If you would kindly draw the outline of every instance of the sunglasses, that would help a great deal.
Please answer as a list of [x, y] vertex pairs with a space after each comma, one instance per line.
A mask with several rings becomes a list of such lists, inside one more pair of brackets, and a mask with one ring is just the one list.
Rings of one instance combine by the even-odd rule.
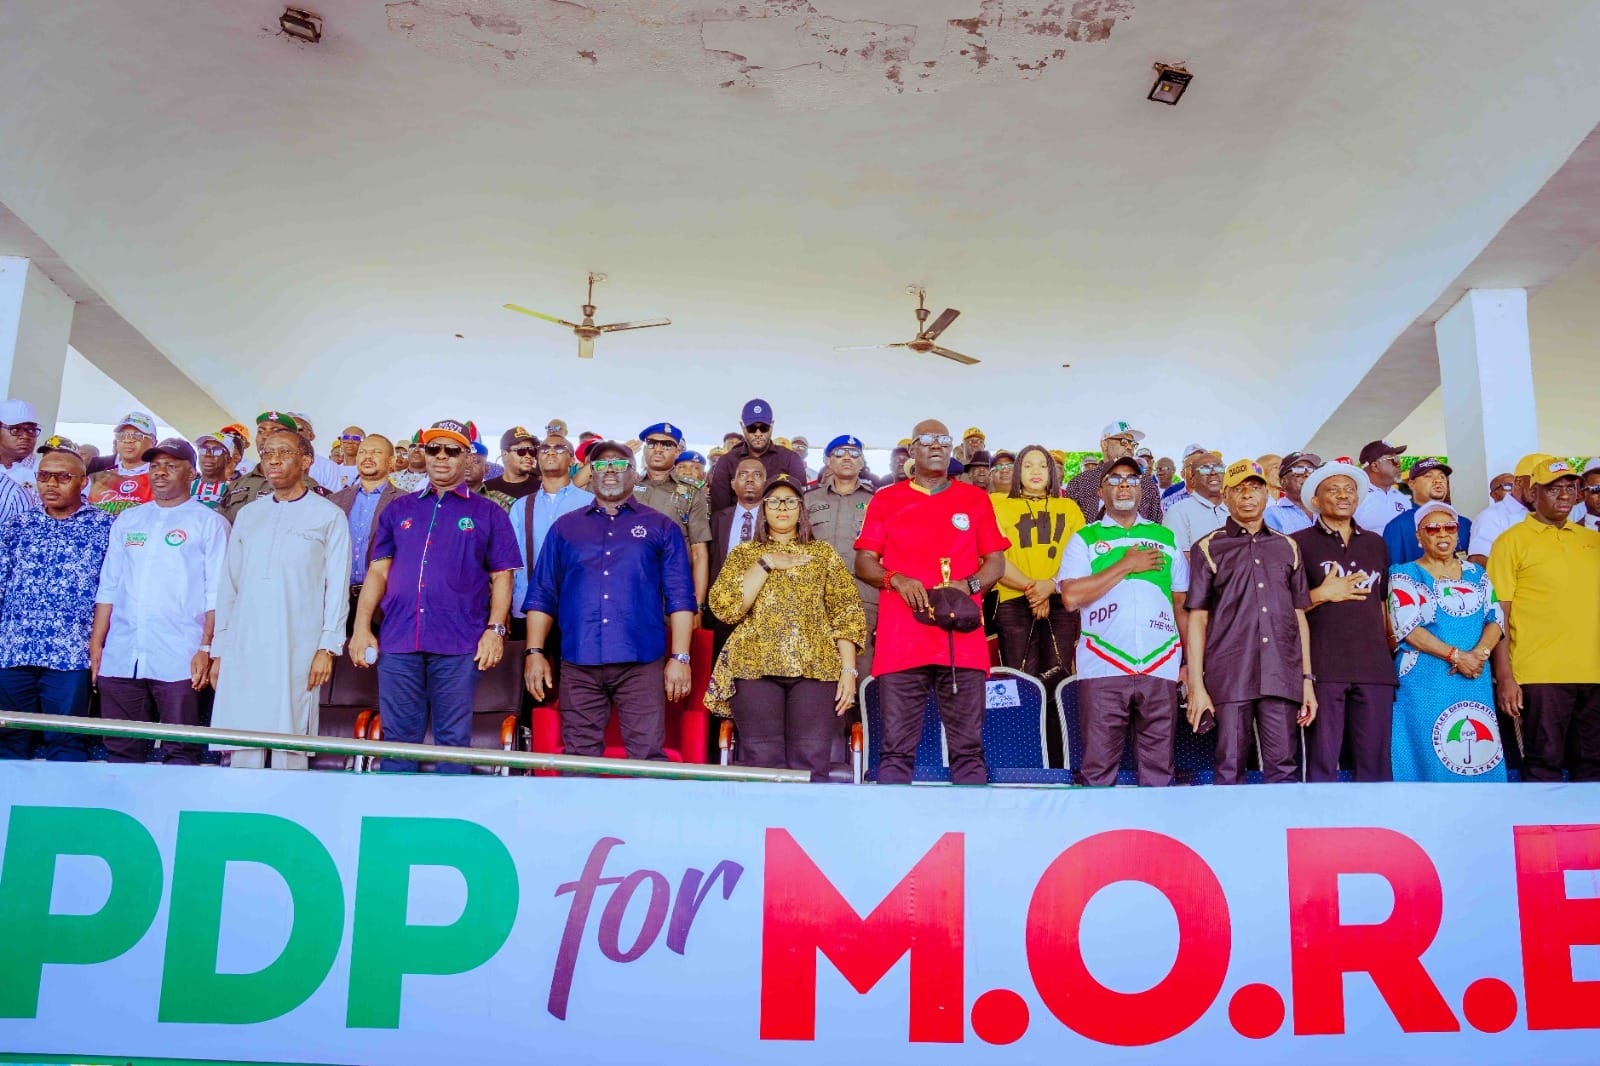
[[433, 457], [445, 456], [452, 459], [460, 457], [466, 451], [459, 446], [439, 443], [425, 445], [424, 450], [428, 456]]
[[770, 423], [753, 423], [745, 426], [746, 432], [762, 434], [771, 432], [772, 426]]
[[1430, 523], [1423, 525], [1422, 530], [1426, 535], [1432, 536], [1444, 534], [1456, 534], [1459, 529], [1459, 523]]
[[540, 445], [537, 449], [537, 454], [542, 455], [554, 453], [565, 453], [571, 451], [567, 445]]
[[788, 496], [779, 497], [775, 496], [767, 499], [764, 504], [770, 509], [780, 511], [796, 510], [801, 506], [801, 501], [798, 497]]
[[996, 472], [1009, 471], [1014, 470], [1014, 464], [1010, 463], [999, 463], [1001, 464], [996, 464], [991, 467], [991, 474]]
[[1503, 483], [1493, 486], [1493, 489], [1497, 489], [1506, 492], [1511, 492], [1514, 487], [1514, 483]]
[[[152, 439], [148, 435], [137, 432], [130, 433], [120, 433], [115, 435], [114, 440], [119, 443], [135, 443], [148, 439]], [[12, 429], [14, 433], [20, 433], [26, 435], [29, 431], [20, 427]], [[37, 434], [37, 426], [31, 432]]]
[[1196, 473], [1202, 475], [1220, 474], [1225, 472], [1225, 466], [1221, 464], [1206, 464], [1195, 467]]
[[645, 441], [645, 447], [655, 449], [669, 449], [677, 446], [677, 442], [669, 438], [653, 438]]
[[862, 454], [862, 450], [858, 448], [841, 446], [830, 453], [832, 457], [857, 458], [861, 458]]
[[508, 454], [524, 457], [535, 456], [537, 449], [531, 446], [523, 445], [508, 449]]
[[597, 473], [612, 471], [621, 472], [630, 468], [632, 464], [630, 460], [620, 458], [616, 459], [593, 460], [590, 465], [593, 471]]
[[227, 450], [211, 447], [202, 447], [199, 452], [200, 455], [212, 457], [226, 457], [230, 454]]
[[67, 484], [77, 475], [69, 471], [38, 471], [35, 475], [36, 482], [46, 484], [52, 483]]
[[360, 443], [364, 438], [358, 435], [341, 435], [339, 440], [345, 442]]
[[924, 433], [919, 435], [915, 439], [915, 443], [925, 447], [936, 445], [950, 446], [953, 442], [953, 438], [947, 434], [938, 434]]
[[1589, 494], [1600, 494], [1600, 484], [1595, 485], [1590, 485], [1585, 487], [1583, 491]]
[[14, 435], [21, 436], [38, 436], [41, 431], [40, 425], [33, 423], [23, 423], [21, 424], [5, 425], [3, 428]]
[[1102, 483], [1116, 487], [1134, 487], [1139, 486], [1142, 482], [1142, 478], [1134, 475], [1127, 475], [1113, 474], [1107, 476]]
[[1297, 465], [1290, 468], [1287, 473], [1294, 476], [1308, 476], [1316, 469], [1308, 465]]

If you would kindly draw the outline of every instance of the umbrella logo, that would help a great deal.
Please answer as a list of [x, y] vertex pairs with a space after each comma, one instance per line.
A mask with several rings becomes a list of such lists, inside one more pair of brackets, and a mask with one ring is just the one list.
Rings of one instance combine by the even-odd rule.
[[1466, 617], [1476, 614], [1482, 607], [1482, 597], [1477, 585], [1456, 581], [1443, 581], [1436, 584], [1439, 608], [1447, 614], [1457, 617]]
[[1446, 708], [1435, 721], [1432, 732], [1433, 747], [1442, 764], [1454, 774], [1466, 777], [1480, 776], [1501, 764], [1503, 754], [1495, 710], [1478, 701], [1461, 701]]

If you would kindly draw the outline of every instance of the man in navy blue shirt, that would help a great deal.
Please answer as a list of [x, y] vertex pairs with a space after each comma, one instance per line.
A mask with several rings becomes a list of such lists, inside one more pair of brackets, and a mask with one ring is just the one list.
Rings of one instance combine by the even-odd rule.
[[[420, 435], [427, 458], [427, 485], [394, 501], [379, 515], [349, 651], [354, 666], [365, 669], [369, 650], [378, 648], [379, 708], [386, 740], [422, 743], [431, 716], [436, 744], [470, 747], [472, 707], [478, 673], [500, 663], [509, 615], [513, 572], [522, 565], [516, 538], [505, 512], [493, 500], [468, 490], [463, 480], [474, 451], [465, 422], [439, 421]], [[415, 771], [415, 761], [385, 758], [379, 767], [385, 771]], [[381, 603], [384, 614], [381, 644], [372, 631], [372, 616]], [[466, 763], [439, 763], [439, 772], [469, 773]]]
[[[1433, 500], [1450, 502], [1449, 478], [1453, 472], [1449, 466], [1435, 458], [1425, 457], [1414, 463], [1408, 473], [1408, 482], [1414, 506], [1390, 521], [1382, 533], [1390, 565], [1399, 565], [1421, 559], [1424, 554], [1418, 540], [1416, 526], [1413, 516], [1417, 504]], [[1464, 547], [1470, 543], [1471, 523], [1464, 515], [1457, 518], [1460, 526], [1458, 543]]]
[[540, 550], [523, 607], [527, 614], [528, 642], [525, 681], [535, 700], [542, 700], [551, 682], [551, 668], [543, 646], [554, 622], [560, 623], [562, 671], [559, 697], [563, 747], [567, 754], [597, 756], [604, 753], [604, 734], [614, 702], [628, 758], [664, 760], [665, 702], [687, 696], [691, 683], [689, 647], [697, 605], [687, 545], [674, 520], [633, 500], [636, 475], [631, 450], [616, 441], [600, 441], [586, 453], [595, 503], [557, 519]]

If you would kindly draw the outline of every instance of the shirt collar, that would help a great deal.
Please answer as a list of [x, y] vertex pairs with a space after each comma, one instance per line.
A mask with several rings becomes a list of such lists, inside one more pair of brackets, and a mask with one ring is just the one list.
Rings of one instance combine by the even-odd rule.
[[[465, 499], [472, 494], [466, 487], [465, 481], [463, 481], [458, 483], [447, 492]], [[419, 499], [424, 499], [436, 490], [431, 481], [427, 481], [417, 495]]]
[[1247, 537], [1262, 536], [1274, 532], [1263, 523], [1261, 530], [1253, 535], [1247, 532], [1230, 514], [1223, 527], [1228, 536], [1243, 536]]
[[[596, 495], [593, 503], [586, 508], [585, 513], [590, 514], [598, 512], [604, 513], [604, 506]], [[633, 502], [631, 494], [621, 501], [618, 507], [619, 512], [626, 510], [630, 511], [634, 510]]]
[[[1313, 512], [1314, 516], [1313, 526], [1329, 536], [1339, 536], [1337, 532], [1328, 526], [1319, 512]], [[1352, 538], [1369, 533], [1352, 519], [1350, 526]]]

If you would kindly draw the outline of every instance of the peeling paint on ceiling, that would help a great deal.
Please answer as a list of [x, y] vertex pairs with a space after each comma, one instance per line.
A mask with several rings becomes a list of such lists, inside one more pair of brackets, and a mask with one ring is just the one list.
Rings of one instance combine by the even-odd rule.
[[900, 94], [935, 92], [975, 83], [1034, 79], [1079, 47], [1107, 40], [1117, 24], [1132, 17], [1133, 0], [750, 0], [744, 3], [707, 4], [702, 0], [403, 0], [386, 6], [389, 27], [429, 53], [533, 80], [662, 72], [717, 90], [763, 90], [787, 106], [816, 107]]

